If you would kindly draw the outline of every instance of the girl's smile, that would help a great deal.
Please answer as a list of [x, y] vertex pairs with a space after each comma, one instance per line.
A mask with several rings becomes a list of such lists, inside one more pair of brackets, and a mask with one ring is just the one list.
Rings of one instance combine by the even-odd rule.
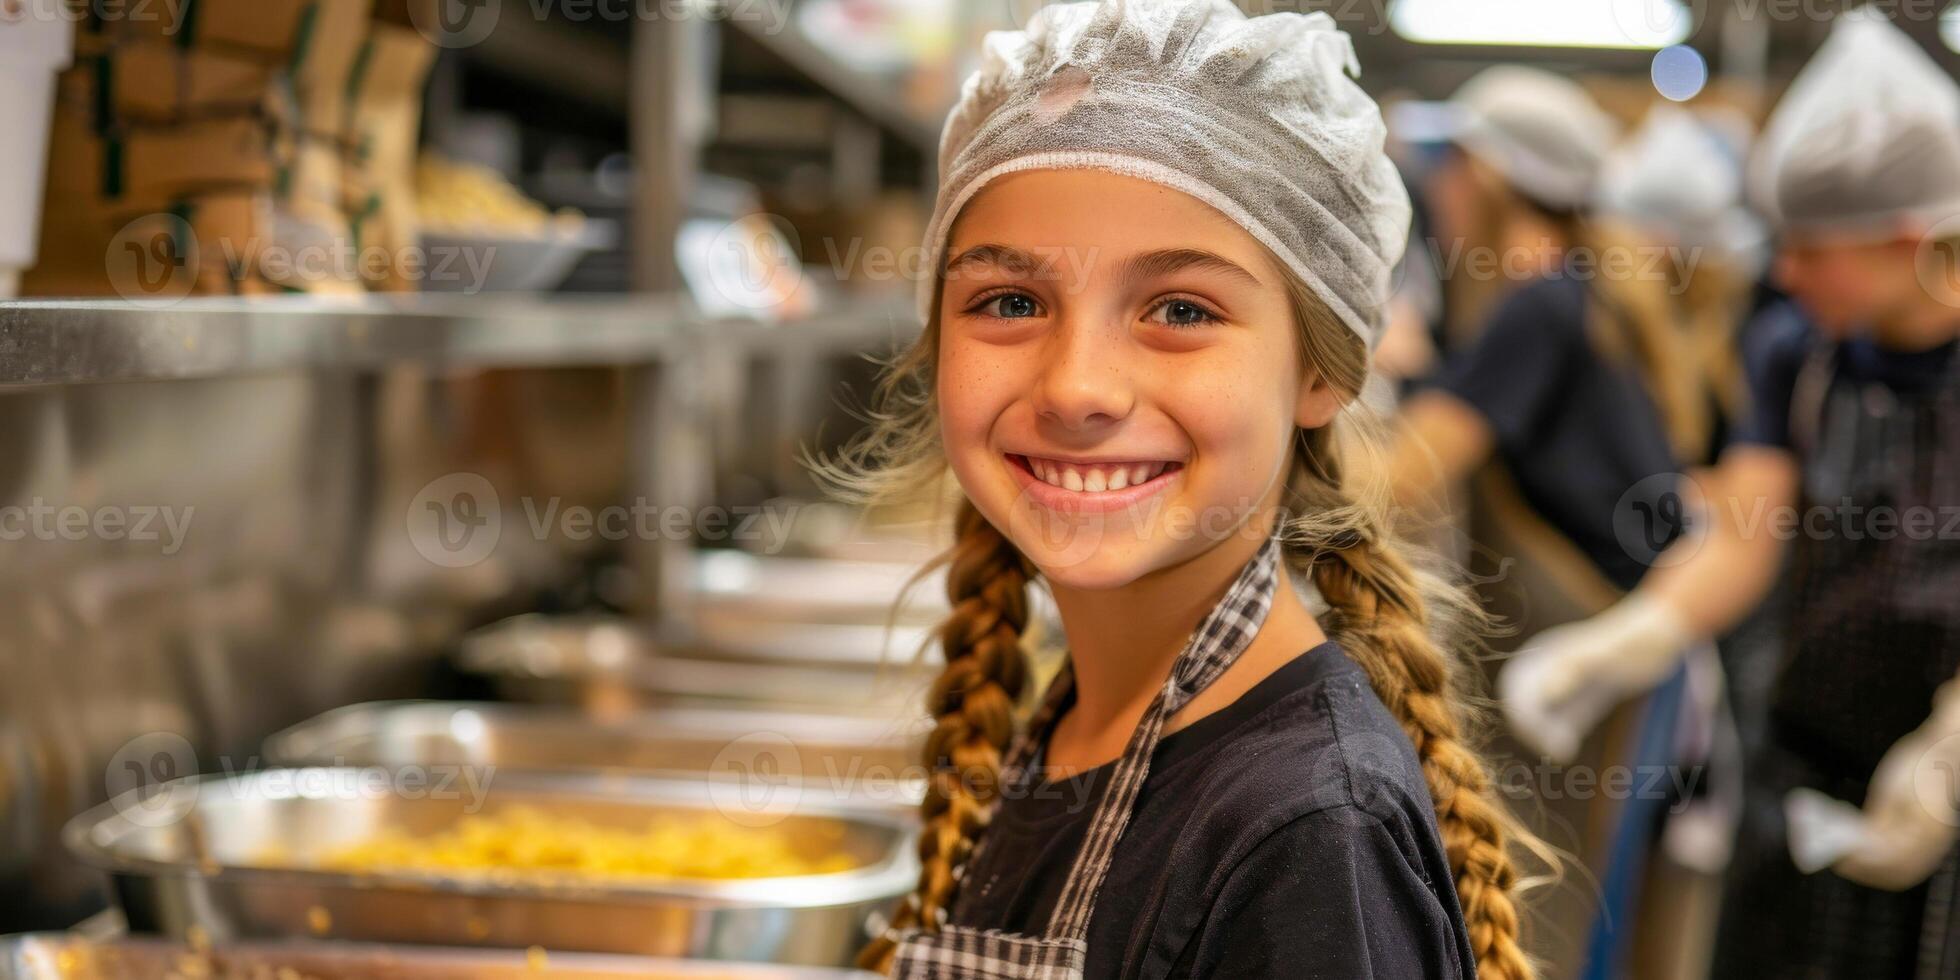
[[1036, 505], [1062, 513], [1104, 513], [1136, 505], [1168, 489], [1184, 466], [1175, 460], [1076, 460], [1012, 453], [1003, 456], [1022, 493]]

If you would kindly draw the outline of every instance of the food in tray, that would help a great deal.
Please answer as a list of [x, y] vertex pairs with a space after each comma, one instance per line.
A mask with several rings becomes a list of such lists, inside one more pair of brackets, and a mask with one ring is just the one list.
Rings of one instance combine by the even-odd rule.
[[812, 875], [848, 871], [862, 864], [840, 848], [845, 825], [825, 820], [793, 837], [780, 827], [742, 827], [714, 813], [658, 815], [636, 830], [608, 826], [533, 806], [511, 806], [490, 813], [465, 816], [452, 827], [430, 836], [392, 830], [325, 856], [322, 868], [354, 872], [412, 871], [474, 876], [567, 877], [582, 879], [734, 879]]
[[420, 160], [417, 173], [417, 211], [424, 228], [429, 231], [520, 238], [549, 238], [577, 231], [584, 223], [584, 216], [572, 208], [554, 213], [525, 195], [493, 168], [453, 161], [430, 153]]
[[545, 976], [557, 980], [826, 980], [833, 976], [849, 980], [841, 971], [803, 971], [765, 965], [549, 953], [538, 945], [526, 949], [461, 951], [429, 947], [375, 945], [255, 943], [208, 946], [168, 942], [154, 937], [123, 937], [100, 940], [51, 933], [0, 937], [0, 976], [12, 980], [536, 980]]
[[62, 980], [317, 980], [290, 965], [282, 965], [261, 957], [217, 955], [207, 950], [191, 949], [165, 958], [160, 962], [129, 956], [114, 948], [98, 948], [88, 943], [75, 943], [64, 948], [54, 957], [57, 976]]

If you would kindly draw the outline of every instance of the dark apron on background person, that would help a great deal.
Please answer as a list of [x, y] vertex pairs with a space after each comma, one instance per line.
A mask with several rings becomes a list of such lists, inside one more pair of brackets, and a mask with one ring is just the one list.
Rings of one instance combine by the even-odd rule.
[[[1279, 539], [1269, 538], [1194, 632], [1172, 666], [1170, 676], [1139, 723], [1116, 766], [1043, 936], [1027, 936], [940, 922], [936, 930], [910, 929], [900, 932], [892, 977], [906, 980], [1081, 980], [1087, 956], [1087, 933], [1098, 892], [1145, 781], [1165, 724], [1175, 713], [1235, 663], [1257, 633], [1271, 607], [1278, 581]], [[1065, 664], [1046, 694], [1041, 708], [1015, 742], [1002, 769], [1001, 786], [1019, 787], [1035, 777], [1032, 764], [1074, 688], [1072, 666]], [[985, 846], [984, 834], [967, 860], [969, 864]]]
[[[1749, 769], [1750, 797], [1730, 879], [1715, 977], [1848, 977], [1860, 980], [1960, 980], [1960, 848], [1926, 884], [1900, 893], [1867, 888], [1825, 871], [1805, 876], [1791, 862], [1782, 812], [1784, 794], [1803, 785], [1858, 805], [1884, 752], [1928, 718], [1935, 688], [1960, 673], [1960, 539], [1946, 526], [1960, 510], [1960, 350], [1951, 355], [1942, 379], [1923, 391], [1901, 393], [1878, 381], [1837, 382], [1837, 351], [1827, 347], [1813, 354], [1800, 372], [1791, 407], [1792, 440], [1802, 462], [1801, 516], [1826, 511], [1809, 530], [1799, 524], [1788, 647], [1773, 690], [1767, 743]], [[1902, 516], [1923, 510], [1933, 515], [1930, 527], [1910, 535], [1896, 519], [1881, 538], [1868, 517], [1879, 506]]]

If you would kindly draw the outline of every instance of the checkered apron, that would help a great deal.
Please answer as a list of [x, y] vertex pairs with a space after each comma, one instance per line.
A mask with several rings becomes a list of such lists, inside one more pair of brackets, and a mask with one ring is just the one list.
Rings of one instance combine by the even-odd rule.
[[[1278, 580], [1279, 543], [1275, 537], [1266, 542], [1195, 631], [1175, 661], [1165, 685], [1141, 719], [1114, 771], [1043, 936], [1033, 937], [938, 923], [937, 930], [911, 929], [901, 933], [892, 977], [904, 980], [1078, 980], [1084, 975], [1088, 928], [1097, 894], [1149, 771], [1150, 762], [1168, 719], [1232, 665], [1253, 639], [1270, 610]], [[1073, 685], [1072, 668], [1065, 663], [1028, 728], [1016, 739], [1003, 768], [1003, 785], [1019, 784], [1039, 747], [1043, 745]]]
[[[1898, 892], [1867, 888], [1828, 872], [1806, 875], [1794, 868], [1787, 850], [1782, 802], [1789, 789], [1803, 785], [1855, 803], [1865, 799], [1871, 774], [1896, 740], [1924, 722], [1934, 688], [1960, 670], [1960, 540], [1942, 531], [1947, 518], [1939, 515], [1930, 535], [1808, 534], [1798, 541], [1791, 573], [1792, 598], [1787, 647], [1773, 692], [1767, 738], [1750, 762], [1746, 814], [1728, 876], [1715, 976], [1902, 978], [1960, 980], [1960, 846], [1926, 884]], [[1835, 346], [1817, 349], [1801, 369], [1790, 409], [1792, 440], [1803, 463], [1803, 502], [1806, 508], [1830, 508], [1845, 500], [1864, 508], [1949, 515], [1960, 502], [1960, 354], [1955, 355], [1940, 386], [1903, 399], [1882, 385], [1838, 380]]]

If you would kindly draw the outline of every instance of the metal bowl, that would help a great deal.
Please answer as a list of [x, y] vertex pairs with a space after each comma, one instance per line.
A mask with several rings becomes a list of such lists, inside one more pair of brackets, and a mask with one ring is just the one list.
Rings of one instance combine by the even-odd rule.
[[186, 957], [211, 964], [213, 980], [229, 977], [286, 976], [277, 970], [288, 967], [309, 980], [532, 980], [545, 974], [556, 980], [871, 980], [873, 974], [838, 969], [702, 962], [628, 956], [550, 952], [543, 955], [546, 973], [541, 974], [533, 955], [513, 951], [307, 941], [282, 941], [215, 945], [199, 953], [186, 944], [151, 938], [84, 939], [70, 934], [47, 933], [0, 937], [0, 980], [154, 980], [179, 974]]
[[[671, 957], [838, 966], [848, 964], [868, 934], [868, 917], [886, 910], [913, 885], [918, 871], [905, 818], [888, 810], [788, 787], [775, 798], [754, 798], [754, 784], [738, 785], [735, 797], [712, 781], [495, 771], [488, 766], [430, 767], [419, 769], [304, 768], [185, 779], [125, 794], [74, 819], [64, 830], [65, 843], [80, 859], [108, 873], [131, 929], [187, 938], [195, 928], [215, 941], [305, 936], [366, 941], [559, 949]], [[641, 826], [658, 814], [707, 813], [840, 849], [863, 864], [832, 874], [737, 880], [522, 879], [401, 872], [355, 874], [308, 868], [308, 863], [388, 829], [434, 834], [476, 808], [527, 805], [605, 825]]]
[[280, 766], [404, 766], [471, 765], [555, 771], [752, 778], [765, 769], [772, 778], [909, 811], [919, 800], [923, 775], [918, 764], [922, 734], [888, 722], [842, 716], [676, 708], [605, 722], [565, 708], [473, 702], [395, 701], [352, 705], [330, 711], [272, 736], [263, 747], [268, 764]]

